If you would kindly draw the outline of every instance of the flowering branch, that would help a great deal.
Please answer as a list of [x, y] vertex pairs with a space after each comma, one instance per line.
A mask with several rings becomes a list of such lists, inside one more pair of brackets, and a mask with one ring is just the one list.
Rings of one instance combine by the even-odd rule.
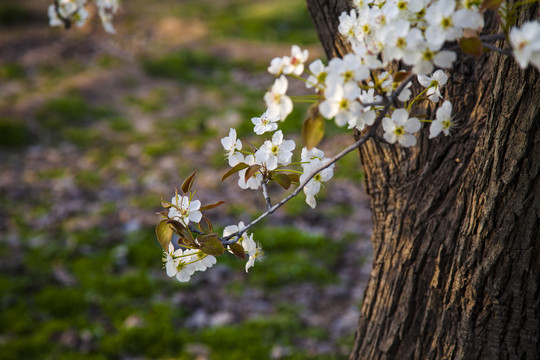
[[343, 150], [328, 161], [314, 170], [303, 183], [287, 196], [280, 201], [243, 228], [232, 234], [221, 238], [220, 239], [224, 246], [236, 243], [242, 236], [245, 232], [262, 220], [273, 213], [282, 206], [300, 193], [303, 189], [317, 174], [331, 166], [346, 155], [358, 148], [370, 139], [376, 135], [377, 129], [393, 103], [412, 80], [415, 75], [409, 75], [395, 91], [392, 95], [383, 101], [385, 104], [384, 108], [380, 112], [373, 125], [363, 136], [354, 143]]

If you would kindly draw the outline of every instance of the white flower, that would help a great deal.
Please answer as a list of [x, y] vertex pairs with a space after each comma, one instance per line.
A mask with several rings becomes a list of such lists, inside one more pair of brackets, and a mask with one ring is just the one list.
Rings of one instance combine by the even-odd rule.
[[521, 68], [526, 68], [529, 62], [532, 62], [536, 67], [540, 68], [540, 22], [535, 21], [524, 23], [521, 28], [512, 28], [509, 35], [510, 43], [513, 49], [514, 55]]
[[58, 3], [58, 12], [55, 5], [50, 5], [48, 9], [49, 23], [50, 26], [64, 26], [64, 23], [61, 18], [71, 21], [75, 20], [76, 22], [77, 26], [81, 27], [85, 22], [89, 15], [85, 8], [86, 0], [60, 0]]
[[[262, 179], [262, 175], [259, 171], [255, 174], [246, 182], [245, 177], [247, 171], [247, 167], [239, 172], [239, 177], [238, 184], [240, 188], [245, 189], [249, 188], [254, 190], [258, 189], [261, 185]], [[253, 155], [247, 155], [244, 162], [248, 165], [253, 165], [257, 164]]]
[[[320, 190], [322, 182], [330, 180], [333, 176], [334, 163], [331, 166], [323, 170], [318, 173], [304, 186], [303, 190], [306, 196], [306, 202], [313, 210], [316, 206], [315, 196]], [[322, 161], [313, 163], [313, 165], [303, 166], [304, 172], [300, 177], [300, 183], [304, 184], [307, 180], [319, 166], [329, 161], [329, 159], [325, 159]]]
[[221, 138], [221, 143], [224, 148], [227, 152], [226, 154], [230, 166], [233, 167], [244, 160], [243, 154], [239, 152], [242, 148], [242, 143], [237, 137], [236, 130], [231, 127], [228, 137]]
[[202, 214], [199, 210], [201, 206], [201, 202], [198, 200], [192, 201], [188, 196], [184, 195], [185, 196], [175, 195], [171, 200], [172, 207], [170, 207], [168, 215], [169, 219], [175, 220], [181, 222], [184, 226], [188, 226], [189, 222], [199, 223], [202, 217]]
[[272, 86], [271, 90], [264, 95], [264, 99], [268, 108], [274, 113], [278, 113], [281, 119], [283, 120], [292, 112], [293, 106], [291, 99], [286, 95], [286, 93], [288, 86], [288, 82], [286, 77], [283, 75], [277, 78]]
[[[253, 234], [249, 234], [245, 231], [238, 241], [239, 244], [243, 246], [244, 251], [249, 257], [245, 267], [247, 273], [248, 269], [254, 265], [255, 260], [262, 260], [264, 253], [260, 245], [255, 242], [253, 238]], [[223, 233], [223, 237], [226, 237], [244, 229], [246, 227], [242, 221], [237, 225], [232, 225], [225, 227]]]
[[301, 160], [302, 164], [301, 164], [305, 171], [306, 168], [310, 169], [319, 167], [324, 158], [324, 152], [321, 150], [314, 147], [308, 150], [305, 146], [301, 153]]
[[204, 271], [208, 268], [212, 267], [217, 261], [215, 257], [211, 255], [206, 254], [199, 250], [194, 252], [192, 258], [194, 269], [197, 271]]
[[338, 83], [335, 83], [325, 91], [325, 99], [319, 106], [320, 113], [326, 118], [331, 119], [335, 117], [335, 121], [338, 126], [343, 126], [358, 117], [362, 111], [362, 105], [357, 100], [360, 94], [360, 88], [354, 83], [348, 83], [344, 86]]
[[309, 55], [308, 50], [301, 50], [297, 45], [293, 45], [291, 51], [291, 57], [285, 57], [284, 60], [283, 74], [293, 74], [299, 76], [303, 73], [304, 69], [304, 63], [306, 62]]
[[456, 4], [456, 0], [438, 0], [430, 5], [427, 9], [425, 17], [429, 24], [428, 28], [426, 30], [426, 38], [429, 43], [436, 47], [440, 47], [445, 41], [451, 41], [459, 38], [462, 34], [462, 29], [455, 26], [454, 11]]
[[98, 8], [98, 13], [101, 20], [104, 28], [107, 32], [111, 33], [115, 33], [115, 30], [112, 24], [113, 15], [118, 11], [119, 7], [118, 0], [95, 0], [96, 5]]
[[292, 155], [292, 151], [295, 147], [295, 142], [292, 140], [283, 140], [283, 135], [281, 130], [277, 130], [273, 136], [272, 141], [266, 141], [257, 151], [255, 154], [256, 162], [265, 163], [268, 170], [272, 170], [276, 169], [278, 164], [287, 165], [291, 162]]
[[277, 58], [272, 59], [270, 65], [267, 70], [270, 74], [276, 75], [280, 75], [282, 72], [285, 65], [284, 60], [284, 59], [280, 57], [275, 57]]
[[437, 137], [442, 130], [446, 136], [450, 135], [450, 130], [455, 124], [451, 118], [452, 105], [449, 101], [445, 101], [440, 108], [437, 109], [436, 115], [436, 119], [431, 124], [430, 128], [430, 132], [429, 139]]
[[328, 71], [326, 82], [327, 87], [333, 86], [335, 83], [344, 85], [350, 82], [357, 83], [368, 78], [369, 76], [369, 69], [367, 66], [363, 65], [360, 58], [353, 54], [349, 53], [344, 56], [343, 59], [339, 58], [334, 58], [329, 62]]
[[165, 257], [166, 264], [165, 264], [167, 276], [171, 277], [176, 276], [177, 280], [183, 282], [189, 281], [191, 276], [196, 270], [194, 265], [192, 257], [193, 250], [184, 250], [180, 248], [174, 251], [174, 247], [171, 242], [169, 246], [166, 258]]
[[268, 109], [259, 117], [255, 117], [251, 119], [252, 123], [255, 125], [254, 131], [258, 136], [266, 132], [275, 131], [278, 126], [276, 122], [280, 120], [279, 114], [274, 113]]
[[[245, 266], [245, 271], [248, 272], [249, 268], [253, 267], [256, 260], [262, 261], [264, 254], [264, 252], [259, 242], [255, 246], [251, 246], [251, 242], [249, 247], [247, 253], [248, 251], [249, 258]], [[253, 243], [255, 242], [252, 239]]]
[[357, 36], [356, 30], [357, 24], [357, 16], [356, 12], [353, 8], [348, 15], [347, 12], [343, 12], [339, 17], [339, 22], [338, 31], [344, 36], [346, 40], [350, 41], [354, 41]]
[[326, 68], [320, 59], [317, 59], [309, 65], [309, 69], [311, 73], [306, 82], [306, 87], [309, 88], [316, 87], [318, 88], [324, 84], [327, 76]]
[[441, 70], [438, 70], [433, 73], [432, 77], [425, 75], [418, 75], [417, 78], [419, 83], [425, 88], [429, 88], [426, 93], [428, 97], [432, 102], [437, 103], [440, 97], [442, 99], [442, 95], [439, 89], [447, 83], [448, 77], [445, 72]]
[[408, 112], [404, 109], [399, 109], [394, 111], [391, 118], [385, 117], [383, 120], [382, 125], [385, 132], [383, 136], [388, 142], [393, 144], [397, 141], [402, 145], [406, 147], [414, 146], [416, 143], [416, 138], [412, 134], [420, 130], [421, 124], [417, 118], [409, 118]]

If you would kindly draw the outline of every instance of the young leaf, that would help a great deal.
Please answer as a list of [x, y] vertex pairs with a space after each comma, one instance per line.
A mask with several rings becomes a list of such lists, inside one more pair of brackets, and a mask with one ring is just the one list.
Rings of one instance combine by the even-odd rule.
[[167, 209], [171, 207], [173, 205], [169, 203], [164, 201], [163, 198], [163, 194], [161, 194], [161, 203], [162, 207], [166, 208]]
[[209, 210], [217, 207], [226, 202], [224, 201], [220, 201], [216, 203], [203, 206], [198, 210], [202, 211], [205, 210]]
[[197, 171], [194, 171], [183, 183], [181, 187], [181, 189], [184, 194], [188, 193], [191, 189], [194, 182], [194, 181], [196, 174]]
[[179, 235], [186, 229], [184, 225], [178, 221], [170, 219], [165, 221], [172, 226], [172, 230], [175, 232]]
[[324, 135], [324, 131], [325, 125], [324, 120], [318, 111], [318, 107], [311, 107], [308, 112], [308, 117], [304, 120], [302, 130], [302, 136], [304, 144], [308, 150], [318, 145], [322, 139]]
[[213, 226], [210, 220], [205, 216], [203, 216], [201, 221], [199, 223], [200, 228], [203, 233], [209, 234], [213, 232]]
[[481, 41], [479, 37], [469, 37], [465, 38], [462, 38], [459, 42], [460, 47], [465, 53], [479, 57], [483, 54], [483, 46]]
[[274, 173], [273, 175], [273, 179], [281, 186], [285, 189], [287, 189], [289, 188], [291, 184], [291, 180], [288, 175], [283, 174], [279, 173]]
[[223, 181], [227, 178], [235, 173], [240, 171], [250, 166], [245, 163], [239, 163], [228, 171], [228, 172], [223, 175], [222, 180]]
[[246, 183], [257, 171], [259, 171], [262, 166], [260, 165], [250, 165], [245, 174], [245, 179]]
[[300, 182], [299, 175], [297, 174], [288, 174], [289, 180], [290, 178], [291, 183], [295, 184], [299, 184]]
[[213, 234], [204, 235], [200, 235], [197, 240], [200, 245], [200, 250], [209, 255], [218, 256], [222, 254], [225, 250], [220, 240], [218, 239], [217, 234], [213, 233]]
[[403, 71], [399, 71], [394, 77], [394, 82], [396, 83], [400, 83], [406, 79], [411, 73], [412, 72]]
[[167, 252], [168, 250], [169, 245], [171, 241], [173, 232], [171, 228], [167, 222], [167, 220], [161, 220], [156, 227], [156, 234], [158, 241], [161, 245], [163, 249]]
[[233, 243], [229, 245], [229, 248], [235, 256], [243, 260], [246, 260], [244, 248], [240, 244], [236, 243]]

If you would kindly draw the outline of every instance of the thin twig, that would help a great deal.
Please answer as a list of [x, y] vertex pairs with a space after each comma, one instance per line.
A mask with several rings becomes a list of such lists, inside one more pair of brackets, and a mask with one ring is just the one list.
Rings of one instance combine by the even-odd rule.
[[273, 213], [287, 202], [299, 194], [308, 183], [312, 179], [319, 173], [332, 165], [344, 156], [358, 148], [370, 139], [376, 135], [377, 129], [394, 101], [403, 90], [408, 83], [412, 80], [415, 75], [409, 75], [389, 98], [385, 99], [385, 105], [379, 114], [371, 128], [359, 139], [354, 143], [343, 150], [324, 164], [315, 169], [307, 179], [298, 187], [292, 192], [257, 218], [240, 230], [234, 233], [220, 239], [223, 245], [226, 246], [238, 241], [242, 235], [244, 233], [263, 219]]
[[263, 195], [267, 205], [268, 210], [270, 210], [272, 207], [271, 200], [268, 194], [267, 187], [267, 181], [263, 181], [261, 186], [262, 188]]
[[482, 45], [487, 48], [491, 50], [508, 56], [512, 55], [512, 51], [508, 49], [502, 49], [497, 47], [493, 45], [488, 43], [482, 42]]

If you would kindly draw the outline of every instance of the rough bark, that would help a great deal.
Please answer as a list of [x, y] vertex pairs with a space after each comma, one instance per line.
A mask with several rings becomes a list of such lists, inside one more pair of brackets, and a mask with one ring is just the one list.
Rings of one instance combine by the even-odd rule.
[[[363, 303], [351, 359], [538, 359], [540, 355], [540, 221], [540, 74], [534, 69], [521, 70], [512, 58], [492, 52], [478, 59], [460, 55], [445, 90], [454, 107], [454, 119], [461, 125], [454, 136], [428, 140], [427, 129], [418, 137], [419, 145], [411, 149], [370, 141], [359, 151], [365, 174], [365, 186], [370, 197], [374, 225], [372, 239], [374, 253], [373, 268]], [[325, 46], [328, 57], [344, 54], [342, 43], [335, 40], [336, 26], [333, 20], [341, 12], [312, 16], [324, 44], [335, 42], [332, 51]], [[325, 8], [326, 0], [307, 0], [310, 13], [344, 8], [337, 3]], [[423, 110], [433, 117], [430, 107]]]

